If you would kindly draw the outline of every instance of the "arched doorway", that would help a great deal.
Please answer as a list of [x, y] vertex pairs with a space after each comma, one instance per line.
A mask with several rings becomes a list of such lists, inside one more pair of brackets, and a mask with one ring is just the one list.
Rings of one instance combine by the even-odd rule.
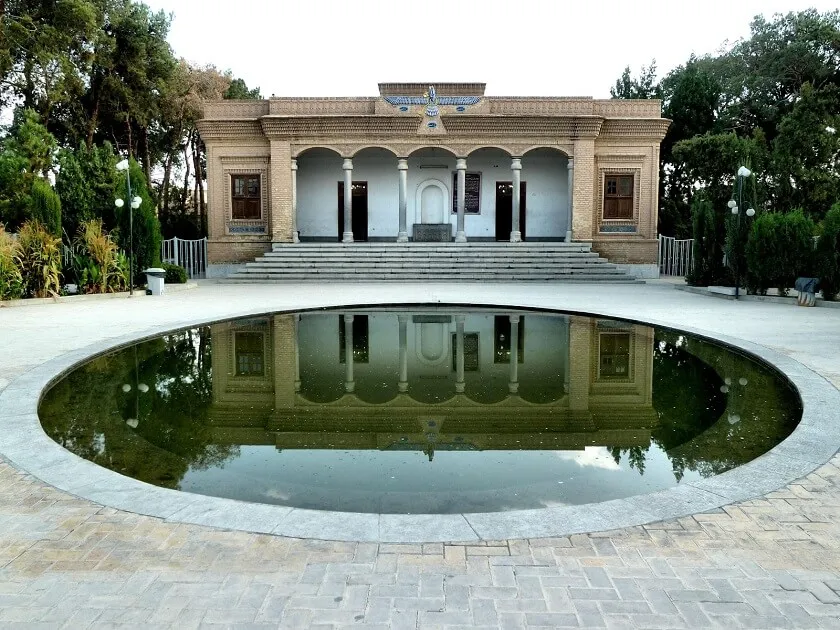
[[527, 211], [530, 240], [558, 241], [565, 240], [567, 231], [571, 229], [569, 222], [569, 190], [568, 157], [558, 149], [546, 147], [539, 147], [526, 152], [522, 158], [522, 181], [528, 180], [528, 206]]

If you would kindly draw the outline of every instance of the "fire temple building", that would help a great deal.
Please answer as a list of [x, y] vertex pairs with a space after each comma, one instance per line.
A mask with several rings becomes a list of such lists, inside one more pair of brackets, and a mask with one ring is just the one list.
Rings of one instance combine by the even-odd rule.
[[216, 101], [206, 103], [198, 127], [207, 148], [208, 194], [208, 256], [211, 269], [247, 261], [292, 243], [342, 243], [347, 249], [362, 241], [401, 244], [420, 241], [451, 242], [453, 246], [484, 242], [572, 242], [584, 244], [611, 262], [624, 265], [636, 277], [656, 276], [659, 150], [670, 121], [661, 117], [661, 103], [656, 100], [600, 100], [572, 97], [486, 97], [484, 83], [382, 83], [377, 97], [317, 98], [275, 98], [251, 101]]

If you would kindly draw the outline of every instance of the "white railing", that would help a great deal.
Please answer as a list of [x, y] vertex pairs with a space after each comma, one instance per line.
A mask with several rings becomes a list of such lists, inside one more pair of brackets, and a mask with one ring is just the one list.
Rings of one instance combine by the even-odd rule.
[[195, 240], [186, 240], [176, 237], [162, 241], [161, 254], [162, 262], [179, 265], [185, 268], [189, 278], [205, 277], [207, 262], [207, 238]]
[[658, 258], [659, 270], [661, 275], [675, 276], [686, 276], [691, 269], [693, 262], [693, 239], [677, 239], [670, 237], [659, 235], [659, 251]]

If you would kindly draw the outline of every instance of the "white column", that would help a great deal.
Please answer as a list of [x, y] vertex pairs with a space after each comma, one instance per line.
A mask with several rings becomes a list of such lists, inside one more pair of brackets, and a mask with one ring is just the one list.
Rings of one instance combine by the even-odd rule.
[[353, 370], [354, 357], [353, 354], [353, 324], [354, 316], [345, 314], [343, 317], [344, 321], [345, 341], [345, 391], [351, 394], [355, 389], [355, 384]]
[[455, 316], [456, 324], [456, 380], [455, 389], [456, 393], [465, 393], [465, 388], [464, 352], [464, 336], [465, 316], [461, 315]]
[[567, 164], [568, 183], [567, 210], [567, 229], [565, 238], [565, 242], [572, 242], [572, 216], [573, 200], [574, 178], [574, 160], [570, 157]]
[[292, 211], [292, 239], [294, 243], [300, 243], [297, 227], [297, 173], [298, 167], [296, 159], [291, 159], [291, 189]]
[[462, 158], [456, 159], [457, 181], [457, 223], [455, 241], [459, 243], [467, 242], [465, 231], [464, 213], [465, 207], [465, 187], [466, 159]]
[[352, 159], [344, 159], [343, 163], [344, 175], [344, 197], [343, 201], [344, 211], [344, 229], [342, 237], [342, 242], [347, 243], [351, 243], [354, 241], [352, 227], [352, 174], [353, 166]]
[[518, 393], [518, 345], [520, 316], [513, 315], [508, 317], [511, 324], [510, 351], [510, 360], [509, 391], [512, 395]]
[[408, 163], [407, 159], [398, 159], [399, 183], [399, 230], [397, 238], [397, 242], [408, 242], [407, 223], [407, 177]]
[[403, 393], [408, 392], [408, 364], [407, 341], [407, 329], [408, 315], [398, 315], [399, 331], [399, 375], [398, 392]]
[[512, 180], [512, 230], [510, 236], [510, 242], [513, 243], [521, 242], [520, 219], [521, 181], [521, 171], [522, 167], [520, 158], [514, 157], [511, 162]]

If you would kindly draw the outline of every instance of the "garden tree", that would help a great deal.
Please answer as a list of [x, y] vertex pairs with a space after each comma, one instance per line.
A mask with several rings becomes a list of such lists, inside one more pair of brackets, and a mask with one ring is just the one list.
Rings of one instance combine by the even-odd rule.
[[[645, 93], [663, 98], [663, 115], [673, 121], [662, 144], [660, 180], [660, 232], [687, 237], [689, 210], [695, 182], [677, 157], [677, 148], [682, 142], [697, 137], [731, 133], [742, 139], [761, 139], [768, 155], [761, 163], [753, 161], [753, 171], [760, 174], [761, 199], [768, 207], [783, 211], [800, 206], [815, 219], [821, 218], [833, 201], [840, 181], [836, 158], [837, 150], [836, 138], [825, 128], [836, 129], [837, 91], [840, 84], [840, 11], [822, 12], [807, 10], [766, 19], [760, 16], [751, 23], [751, 35], [720, 54], [692, 58], [666, 76], [658, 85], [651, 82], [646, 68], [636, 80], [626, 71], [611, 92], [616, 98], [637, 98]], [[735, 174], [728, 160], [717, 170]], [[718, 198], [723, 196], [718, 188], [711, 196]]]
[[630, 67], [626, 66], [621, 76], [616, 82], [615, 86], [609, 90], [612, 98], [627, 99], [650, 99], [659, 98], [660, 88], [656, 80], [656, 62], [654, 58], [648, 66], [642, 66], [638, 79], [632, 77]]
[[[117, 209], [117, 241], [121, 249], [128, 255], [133, 254], [134, 277], [138, 278], [143, 269], [160, 265], [161, 247], [161, 238], [160, 225], [155, 212], [155, 204], [147, 185], [142, 169], [133, 158], [130, 162], [131, 197], [140, 197], [142, 201], [140, 207], [132, 211], [127, 193], [127, 184], [125, 174], [120, 172], [117, 185], [117, 196], [125, 200], [124, 207]], [[130, 244], [132, 240], [130, 219], [133, 213], [133, 250]]]
[[106, 232], [113, 229], [117, 226], [114, 202], [117, 192], [118, 174], [115, 167], [118, 159], [110, 143], [106, 142], [101, 145], [88, 148], [83, 144], [74, 149], [61, 149], [58, 156], [59, 169], [56, 178], [56, 190], [62, 201], [62, 226], [69, 240], [77, 234], [79, 225], [91, 219], [101, 218]]
[[[159, 122], [157, 132], [157, 142], [163, 156], [163, 176], [158, 190], [159, 210], [168, 211], [175, 205], [175, 211], [183, 214], [187, 212], [187, 198], [191, 177], [202, 170], [200, 141], [195, 124], [201, 116], [203, 100], [221, 99], [228, 89], [231, 81], [228, 74], [222, 74], [214, 66], [192, 67], [184, 60], [179, 60], [162, 92]], [[177, 204], [169, 204], [173, 173], [178, 166], [183, 170], [183, 182]], [[203, 195], [196, 195], [192, 198], [199, 202], [197, 209], [200, 224], [204, 206]], [[197, 188], [200, 181], [196, 177], [195, 182]]]
[[54, 108], [81, 95], [84, 90], [86, 65], [90, 41], [99, 26], [95, 4], [89, 0], [6, 0], [2, 17], [2, 41], [0, 51], [0, 106], [19, 99], [24, 107], [37, 111], [45, 123], [49, 124]]
[[802, 86], [799, 97], [789, 114], [779, 124], [773, 150], [773, 170], [776, 175], [775, 197], [776, 206], [782, 209], [807, 206], [813, 216], [822, 217], [840, 197], [840, 85], [829, 84], [820, 89], [814, 89], [808, 82]]
[[[239, 78], [232, 78], [228, 87], [223, 96], [224, 99], [257, 100], [262, 98], [259, 87], [249, 89], [243, 79]], [[225, 75], [228, 79], [232, 76], [229, 70]]]
[[0, 222], [5, 223], [10, 230], [14, 231], [22, 225], [27, 219], [32, 218], [33, 204], [32, 194], [34, 182], [47, 176], [54, 166], [54, 154], [56, 141], [41, 123], [37, 114], [31, 109], [17, 110], [10, 135], [2, 140], [0, 155]]
[[61, 201], [47, 179], [36, 177], [33, 182], [30, 196], [29, 219], [37, 221], [52, 235], [60, 238], [62, 229]]

